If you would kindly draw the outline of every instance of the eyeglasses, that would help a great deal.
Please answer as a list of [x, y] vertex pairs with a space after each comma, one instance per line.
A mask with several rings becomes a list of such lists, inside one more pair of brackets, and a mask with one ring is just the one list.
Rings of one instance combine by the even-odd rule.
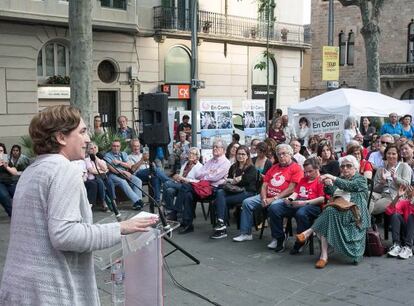
[[224, 147], [220, 146], [215, 145], [214, 144], [213, 149], [217, 149], [222, 148]]
[[284, 156], [291, 155], [287, 152], [278, 152], [277, 155], [280, 156]]
[[390, 142], [382, 141], [381, 142], [382, 145], [386, 145], [390, 144]]
[[351, 164], [343, 164], [339, 167], [343, 169], [345, 168], [349, 169], [353, 168], [353, 165]]

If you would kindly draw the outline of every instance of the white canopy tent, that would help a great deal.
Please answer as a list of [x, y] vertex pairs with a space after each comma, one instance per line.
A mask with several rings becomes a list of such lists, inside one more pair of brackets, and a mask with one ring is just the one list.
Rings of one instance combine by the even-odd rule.
[[394, 112], [400, 115], [410, 114], [414, 116], [414, 105], [409, 104], [388, 96], [379, 93], [347, 88], [344, 88], [324, 93], [288, 108], [288, 114], [290, 119], [296, 114], [342, 114], [345, 116], [353, 116], [357, 118], [364, 116], [377, 117], [388, 117], [389, 114]]

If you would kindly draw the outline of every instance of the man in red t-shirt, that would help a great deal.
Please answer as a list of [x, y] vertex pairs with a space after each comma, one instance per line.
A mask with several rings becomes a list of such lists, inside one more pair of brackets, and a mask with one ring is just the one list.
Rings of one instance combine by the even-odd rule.
[[[279, 163], [268, 170], [264, 178], [260, 194], [246, 199], [242, 202], [242, 210], [240, 222], [240, 235], [232, 239], [238, 242], [249, 240], [252, 240], [251, 229], [253, 221], [253, 211], [261, 206], [265, 208], [275, 205], [278, 203], [283, 203], [283, 199], [289, 196], [293, 193], [297, 183], [303, 178], [303, 172], [300, 166], [292, 160], [293, 152], [292, 148], [286, 144], [281, 144], [276, 147], [276, 152]], [[267, 246], [276, 251], [280, 251], [284, 249], [284, 236], [278, 240], [279, 237], [275, 236], [272, 229], [272, 233], [273, 241]]]
[[[302, 178], [296, 186], [293, 194], [286, 198], [281, 202], [276, 203], [270, 207], [268, 213], [270, 220], [270, 225], [272, 229], [272, 236], [278, 240], [285, 239], [285, 236], [283, 228], [283, 219], [286, 217], [295, 217], [297, 224], [297, 232], [299, 233], [311, 227], [313, 221], [321, 212], [321, 208], [324, 202], [324, 185], [319, 179], [320, 175], [319, 171], [320, 165], [319, 161], [315, 158], [309, 158], [304, 163], [304, 169], [305, 177]], [[296, 242], [290, 254], [298, 254], [303, 245]]]

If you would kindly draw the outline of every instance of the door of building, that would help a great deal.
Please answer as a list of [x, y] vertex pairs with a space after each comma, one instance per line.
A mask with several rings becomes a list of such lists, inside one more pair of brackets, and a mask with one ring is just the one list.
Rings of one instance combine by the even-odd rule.
[[267, 105], [267, 86], [265, 85], [252, 85], [252, 99], [264, 99], [266, 102], [266, 112], [268, 109], [268, 113], [267, 116], [268, 120], [272, 119], [273, 112], [276, 110], [276, 100], [277, 86], [275, 85], [270, 85], [269, 88], [269, 105]]
[[[110, 129], [115, 130], [117, 125], [116, 126], [117, 108], [117, 91], [98, 91], [98, 111], [103, 119], [102, 121], [106, 129]], [[106, 122], [104, 122], [104, 119], [107, 119]]]

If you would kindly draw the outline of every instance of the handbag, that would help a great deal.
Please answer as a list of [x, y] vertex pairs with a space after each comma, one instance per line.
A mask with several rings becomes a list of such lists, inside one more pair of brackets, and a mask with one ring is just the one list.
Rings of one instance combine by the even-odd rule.
[[213, 187], [211, 186], [209, 181], [205, 180], [200, 180], [199, 182], [195, 182], [191, 183], [191, 185], [195, 194], [201, 199], [207, 198], [213, 194]]
[[230, 193], [240, 193], [245, 191], [245, 188], [232, 184], [228, 182], [222, 186], [222, 189], [227, 192]]
[[361, 223], [362, 223], [360, 211], [358, 206], [354, 203], [350, 202], [339, 196], [330, 198], [328, 204], [322, 209], [325, 209], [330, 206], [340, 211], [344, 212], [349, 210], [352, 212], [355, 222], [356, 226], [361, 229]]
[[373, 223], [372, 228], [368, 229], [366, 235], [366, 243], [364, 255], [369, 257], [374, 256], [381, 256], [385, 254], [386, 249], [383, 244], [375, 223]]

